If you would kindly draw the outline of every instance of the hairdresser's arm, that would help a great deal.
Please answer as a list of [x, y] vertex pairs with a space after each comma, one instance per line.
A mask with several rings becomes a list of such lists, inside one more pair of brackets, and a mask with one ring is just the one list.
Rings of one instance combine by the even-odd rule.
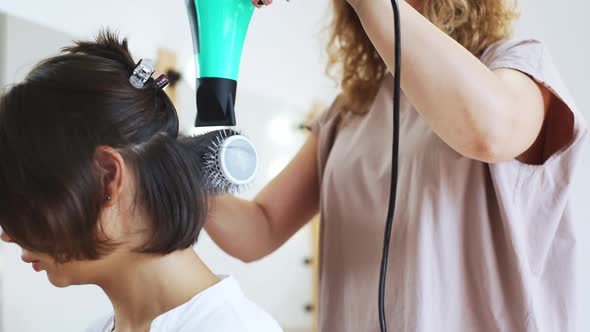
[[243, 261], [249, 262], [262, 258], [277, 249], [318, 212], [319, 196], [316, 155], [317, 155], [317, 139], [312, 133], [309, 139], [288, 166], [261, 191], [252, 202], [229, 196], [217, 198], [213, 204], [212, 219], [206, 225], [207, 232], [218, 245], [229, 254]]
[[[538, 85], [526, 75], [510, 69], [491, 71], [468, 51], [436, 27], [404, 1], [399, 0], [402, 32], [402, 90], [434, 132], [452, 148], [466, 157], [492, 163], [519, 157], [532, 145], [540, 132], [551, 94], [547, 89]], [[390, 0], [347, 0], [355, 9], [368, 35], [392, 72], [394, 68], [394, 41], [393, 16]]]

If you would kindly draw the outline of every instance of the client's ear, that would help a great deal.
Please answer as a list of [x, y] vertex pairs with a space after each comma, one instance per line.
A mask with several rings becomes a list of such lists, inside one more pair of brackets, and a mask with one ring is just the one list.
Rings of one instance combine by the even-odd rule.
[[129, 203], [129, 198], [126, 191], [129, 190], [129, 182], [133, 180], [129, 178], [131, 173], [127, 170], [125, 161], [121, 154], [116, 150], [107, 146], [100, 146], [95, 150], [94, 157], [94, 166], [103, 191], [102, 204], [103, 208], [97, 224], [97, 230], [99, 238], [118, 245], [124, 243], [130, 227], [125, 218], [120, 218], [122, 211], [126, 210], [125, 208], [121, 209], [121, 204], [124, 206]]
[[124, 177], [127, 175], [125, 171], [125, 161], [119, 152], [110, 147], [104, 146], [100, 146], [95, 150], [94, 157], [94, 162], [96, 171], [99, 177], [99, 180], [104, 192], [104, 200], [106, 206], [113, 205], [123, 190]]

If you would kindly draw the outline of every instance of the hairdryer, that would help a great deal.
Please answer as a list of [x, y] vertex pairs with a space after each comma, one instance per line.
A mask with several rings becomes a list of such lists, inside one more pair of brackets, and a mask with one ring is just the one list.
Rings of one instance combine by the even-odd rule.
[[200, 72], [197, 78], [197, 89], [196, 93], [197, 109], [196, 126], [235, 126], [236, 122], [234, 109], [240, 61], [244, 42], [248, 27], [255, 7], [250, 0], [186, 0], [186, 4], [192, 33], [196, 65]]
[[[216, 126], [236, 126], [236, 120], [234, 110], [239, 69], [243, 46], [248, 27], [255, 8], [249, 0], [186, 0], [186, 4], [192, 35], [196, 66], [199, 70], [199, 75], [195, 75], [197, 89], [196, 93], [197, 113], [195, 124], [197, 127]], [[212, 194], [236, 193], [253, 180], [258, 167], [258, 157], [254, 145], [245, 137], [233, 130], [228, 129], [209, 133], [202, 136], [212, 139], [212, 144], [202, 159], [204, 172]]]

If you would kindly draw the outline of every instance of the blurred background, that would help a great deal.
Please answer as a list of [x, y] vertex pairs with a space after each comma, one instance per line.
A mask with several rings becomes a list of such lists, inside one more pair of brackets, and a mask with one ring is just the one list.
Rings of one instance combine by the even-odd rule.
[[[306, 139], [307, 133], [299, 127], [309, 118], [329, 105], [337, 93], [337, 85], [324, 74], [326, 29], [330, 21], [330, 1], [293, 0], [289, 2], [276, 0], [273, 6], [255, 11], [244, 47], [239, 80], [236, 108], [238, 128], [250, 137], [259, 150], [260, 168], [256, 182], [241, 195], [250, 199], [276, 174], [285, 166]], [[0, 0], [0, 85], [5, 86], [21, 80], [36, 62], [55, 53], [74, 39], [91, 39], [101, 28], [108, 27], [129, 38], [130, 48], [136, 60], [148, 57], [159, 62], [160, 69], [172, 69], [180, 73], [181, 79], [174, 87], [175, 101], [180, 114], [182, 132], [194, 133], [193, 124], [196, 111], [194, 85], [195, 70], [190, 32], [183, 1], [129, 0], [76, 1], [66, 0]], [[314, 330], [315, 314], [317, 221], [304, 228], [277, 252], [257, 262], [246, 264], [226, 255], [203, 233], [195, 249], [216, 273], [235, 275], [248, 296], [272, 314], [288, 332], [310, 332]], [[44, 274], [37, 274], [20, 261], [20, 249], [12, 245], [0, 244], [0, 332], [81, 331], [95, 318], [112, 310], [108, 301], [98, 287], [84, 286], [56, 289], [49, 284]], [[586, 0], [551, 1], [547, 0], [520, 0], [521, 18], [516, 27], [517, 35], [539, 38], [546, 42], [582, 113], [590, 118], [590, 92], [589, 75], [590, 43], [586, 34], [590, 29], [590, 23], [586, 17], [590, 7]], [[587, 152], [580, 166], [573, 194], [576, 211], [580, 217], [579, 234], [590, 234], [589, 160]], [[579, 331], [590, 331], [590, 308], [580, 305], [582, 320]], [[586, 283], [579, 301], [590, 298], [590, 283]], [[580, 280], [590, 280], [590, 267], [580, 270]], [[590, 253], [590, 237], [579, 243], [585, 253]], [[590, 255], [583, 255], [580, 259], [590, 265]]]

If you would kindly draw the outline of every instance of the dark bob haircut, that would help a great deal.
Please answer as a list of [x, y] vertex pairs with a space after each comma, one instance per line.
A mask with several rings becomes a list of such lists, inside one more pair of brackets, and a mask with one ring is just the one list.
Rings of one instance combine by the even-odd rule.
[[128, 49], [127, 42], [108, 31], [99, 34], [96, 41], [76, 43], [63, 49], [62, 53], [39, 64], [30, 72], [24, 81], [10, 88], [0, 99], [0, 155], [4, 159], [0, 165], [0, 225], [13, 240], [26, 249], [51, 254], [59, 263], [71, 260], [96, 259], [110, 252], [113, 244], [98, 232], [98, 223], [105, 201], [105, 190], [94, 162], [94, 153], [98, 147], [107, 146], [116, 149], [133, 170], [136, 186], [136, 206], [142, 207], [149, 218], [150, 238], [137, 252], [165, 254], [192, 246], [196, 241], [207, 216], [207, 193], [199, 166], [198, 154], [190, 153], [203, 144], [197, 139], [177, 139], [179, 122], [175, 108], [165, 92], [157, 88], [152, 78], [142, 89], [134, 88], [128, 81], [136, 65]]

